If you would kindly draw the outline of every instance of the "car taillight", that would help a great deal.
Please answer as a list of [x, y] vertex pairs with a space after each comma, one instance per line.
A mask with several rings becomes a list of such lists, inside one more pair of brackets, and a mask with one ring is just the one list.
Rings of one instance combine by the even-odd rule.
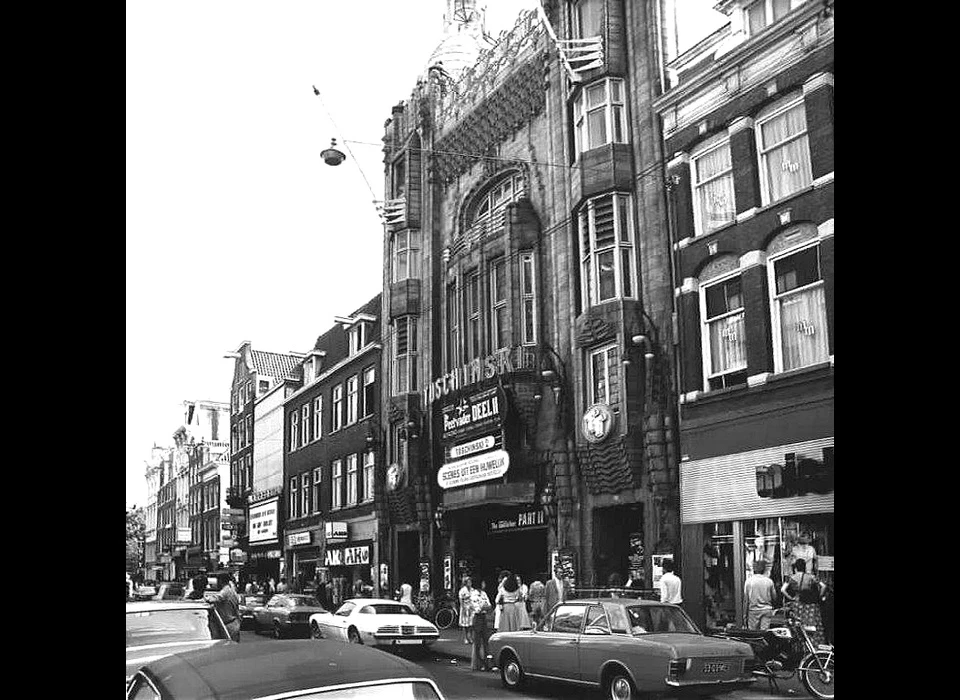
[[687, 669], [689, 660], [685, 658], [670, 660], [668, 671], [669, 677], [674, 680], [678, 680], [683, 675]]

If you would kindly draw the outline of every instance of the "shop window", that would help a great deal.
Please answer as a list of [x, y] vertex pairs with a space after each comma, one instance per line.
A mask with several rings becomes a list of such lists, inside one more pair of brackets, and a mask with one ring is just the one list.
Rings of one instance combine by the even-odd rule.
[[832, 586], [834, 571], [834, 518], [833, 513], [757, 519], [743, 521], [744, 570], [748, 573], [753, 571], [754, 562], [763, 560], [766, 564], [764, 574], [774, 581], [778, 593], [783, 582], [792, 574], [794, 561], [804, 559], [806, 572], [816, 576], [825, 583]]
[[704, 574], [704, 606], [706, 618], [706, 627], [711, 628], [722, 628], [729, 624], [736, 624], [736, 597], [738, 592], [734, 579], [734, 542], [732, 521], [704, 524], [703, 570]]

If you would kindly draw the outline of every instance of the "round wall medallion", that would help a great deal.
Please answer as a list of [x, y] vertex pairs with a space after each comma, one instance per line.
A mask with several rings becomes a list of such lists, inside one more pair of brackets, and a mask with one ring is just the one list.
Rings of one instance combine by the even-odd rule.
[[599, 443], [606, 439], [613, 431], [616, 417], [612, 412], [608, 405], [601, 403], [590, 406], [585, 412], [581, 422], [581, 427], [582, 433], [587, 440], [592, 443]]

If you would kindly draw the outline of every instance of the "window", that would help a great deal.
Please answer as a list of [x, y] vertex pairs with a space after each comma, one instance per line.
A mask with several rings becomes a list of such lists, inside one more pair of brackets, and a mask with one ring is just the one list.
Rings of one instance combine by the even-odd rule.
[[534, 254], [530, 252], [520, 254], [520, 279], [521, 301], [521, 331], [523, 344], [536, 344], [537, 340], [536, 297], [536, 283]]
[[482, 353], [481, 298], [480, 289], [480, 273], [476, 271], [467, 276], [467, 341], [468, 359], [479, 358]]
[[248, 454], [245, 458], [245, 489], [251, 489], [253, 485], [252, 470], [252, 455]]
[[321, 508], [320, 492], [322, 480], [322, 468], [318, 467], [313, 470], [312, 487], [313, 493], [312, 502], [313, 508], [313, 512], [316, 513], [320, 512]]
[[761, 187], [764, 204], [777, 201], [812, 184], [812, 175], [804, 103], [801, 97], [796, 97], [757, 120], [756, 134], [760, 166]]
[[591, 404], [604, 403], [608, 405], [614, 413], [618, 411], [620, 401], [619, 354], [619, 347], [614, 344], [590, 353], [589, 378], [589, 396]]
[[288, 519], [294, 519], [299, 517], [298, 508], [300, 503], [299, 500], [299, 478], [295, 476], [289, 479], [288, 510]]
[[236, 452], [239, 448], [238, 429], [238, 425], [234, 424], [231, 428], [231, 451]]
[[791, 0], [759, 0], [745, 8], [746, 18], [746, 24], [750, 36], [754, 36], [765, 27], [778, 21], [790, 11]]
[[404, 230], [393, 235], [393, 282], [419, 277], [419, 231], [413, 230]]
[[617, 193], [591, 199], [581, 210], [578, 217], [579, 234], [581, 243], [582, 285], [582, 296], [584, 307], [616, 298], [635, 298], [635, 267], [633, 259], [633, 225], [631, 199], [629, 195]]
[[339, 509], [342, 505], [341, 499], [342, 497], [342, 461], [338, 459], [333, 461], [332, 466], [332, 509]]
[[360, 321], [348, 330], [348, 354], [351, 356], [357, 354], [366, 345], [367, 341], [366, 322]]
[[467, 227], [472, 227], [489, 223], [493, 217], [504, 209], [506, 205], [519, 199], [525, 192], [525, 185], [522, 175], [515, 173], [511, 173], [494, 182], [490, 187], [477, 196], [471, 206], [467, 220]]
[[491, 326], [491, 337], [494, 346], [493, 350], [510, 347], [510, 331], [507, 310], [507, 295], [506, 262], [505, 258], [499, 258], [491, 263], [490, 268]]
[[592, 605], [588, 608], [587, 617], [584, 629], [585, 634], [592, 627], [594, 633], [602, 632], [606, 633], [610, 633], [610, 626], [604, 608], [599, 605]]
[[392, 433], [393, 438], [392, 443], [392, 455], [391, 453], [392, 462], [404, 469], [407, 465], [407, 436], [406, 429], [403, 423], [398, 423], [394, 425]]
[[772, 307], [775, 353], [775, 366], [777, 371], [785, 371], [829, 360], [826, 306], [820, 263], [820, 245], [813, 245], [773, 259], [768, 262], [769, 287], [773, 290]]
[[269, 391], [270, 385], [269, 380], [265, 380], [261, 379], [262, 380], [258, 380], [258, 391], [260, 395], [264, 394]]
[[254, 435], [253, 428], [253, 417], [250, 415], [248, 415], [245, 420], [246, 432], [246, 444], [252, 444]]
[[446, 366], [448, 370], [452, 370], [458, 364], [459, 354], [460, 309], [459, 309], [456, 283], [450, 283], [446, 289], [446, 327], [447, 331], [446, 340]]
[[313, 439], [316, 440], [320, 439], [322, 435], [323, 396], [318, 396], [314, 399], [313, 414]]
[[248, 380], [245, 386], [245, 402], [253, 401], [254, 398], [253, 383], [252, 379]]
[[305, 403], [301, 409], [301, 436], [300, 445], [303, 446], [307, 445], [309, 441], [310, 417], [310, 403]]
[[376, 375], [376, 368], [372, 366], [365, 369], [363, 373], [363, 398], [362, 415], [365, 417], [372, 415], [374, 411], [376, 399], [375, 389]]
[[355, 375], [347, 379], [347, 408], [346, 425], [350, 425], [357, 422], [358, 416], [359, 386], [359, 377]]
[[704, 372], [704, 386], [710, 391], [746, 382], [747, 366], [743, 297], [741, 289], [741, 276], [737, 275], [702, 287], [700, 296], [701, 312], [704, 327], [702, 332]]
[[343, 386], [339, 384], [332, 389], [332, 404], [333, 408], [332, 425], [332, 431], [339, 430], [343, 425]]
[[603, 15], [603, 0], [578, 0], [573, 7], [572, 26], [574, 38], [588, 38], [601, 35]]
[[561, 605], [557, 609], [553, 617], [552, 632], [578, 634], [579, 632], [586, 608], [584, 605]]
[[298, 446], [299, 436], [299, 411], [292, 411], [290, 414], [290, 434], [289, 451], [292, 452], [296, 450]]
[[374, 498], [374, 480], [375, 456], [373, 450], [368, 450], [364, 453], [363, 468], [363, 501], [372, 501]]
[[355, 505], [358, 501], [358, 462], [356, 454], [351, 454], [346, 457], [347, 465], [347, 494], [346, 505], [350, 506]]
[[312, 494], [311, 485], [311, 476], [310, 472], [304, 472], [301, 476], [301, 503], [300, 512], [302, 516], [308, 515], [311, 511], [311, 498]]
[[692, 156], [692, 184], [694, 192], [696, 226], [698, 234], [703, 235], [734, 221], [736, 215], [731, 155], [729, 139]]
[[575, 154], [581, 153], [611, 143], [627, 143], [627, 134], [625, 114], [624, 86], [623, 79], [607, 78], [583, 87], [573, 104], [574, 117]]
[[416, 391], [417, 381], [417, 370], [416, 366], [417, 354], [417, 318], [412, 316], [406, 316], [395, 319], [394, 324], [394, 345], [395, 349], [394, 362], [394, 393], [399, 394]]
[[405, 174], [405, 163], [402, 156], [394, 165], [393, 172], [393, 198], [400, 198], [404, 196], [405, 192], [405, 185], [406, 181]]

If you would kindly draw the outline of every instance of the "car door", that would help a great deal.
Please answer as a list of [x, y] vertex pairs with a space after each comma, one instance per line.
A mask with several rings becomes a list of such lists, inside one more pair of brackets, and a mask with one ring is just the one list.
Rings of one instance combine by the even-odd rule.
[[530, 673], [569, 680], [580, 680], [578, 647], [580, 642], [582, 626], [587, 606], [582, 604], [564, 604], [557, 605], [545, 623], [543, 629], [532, 635], [528, 642], [528, 669]]
[[258, 611], [257, 619], [260, 626], [272, 629], [273, 623], [282, 604], [282, 597], [275, 595], [267, 602], [266, 606]]
[[600, 669], [604, 662], [616, 656], [619, 642], [624, 640], [617, 640], [612, 634], [608, 617], [604, 608], [594, 603], [587, 608], [582, 635], [580, 635], [578, 649], [579, 673], [579, 680], [600, 683]]
[[329, 618], [329, 635], [325, 631], [325, 636], [331, 639], [335, 639], [343, 641], [347, 640], [347, 632], [349, 625], [349, 618], [356, 607], [355, 603], [349, 602], [344, 602]]

